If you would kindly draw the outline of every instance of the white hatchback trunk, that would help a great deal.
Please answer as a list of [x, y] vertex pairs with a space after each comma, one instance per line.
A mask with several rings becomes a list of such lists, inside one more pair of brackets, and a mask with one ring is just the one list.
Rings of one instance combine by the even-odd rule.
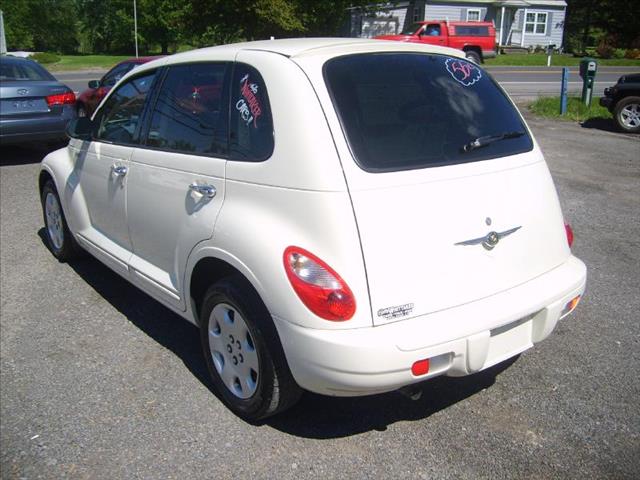
[[80, 118], [69, 125], [70, 145], [44, 158], [39, 183], [50, 249], [61, 260], [69, 260], [82, 248], [180, 315], [201, 327], [202, 350], [214, 383], [226, 405], [243, 418], [256, 421], [293, 405], [303, 389], [329, 395], [352, 396], [396, 390], [442, 374], [458, 376], [474, 373], [521, 353], [550, 334], [559, 319], [573, 311], [585, 289], [586, 267], [570, 251], [573, 234], [563, 220], [555, 189], [540, 149], [511, 101], [487, 73], [455, 50], [422, 45], [348, 39], [296, 39], [221, 46], [174, 55], [142, 65], [123, 78], [102, 102], [92, 119]]

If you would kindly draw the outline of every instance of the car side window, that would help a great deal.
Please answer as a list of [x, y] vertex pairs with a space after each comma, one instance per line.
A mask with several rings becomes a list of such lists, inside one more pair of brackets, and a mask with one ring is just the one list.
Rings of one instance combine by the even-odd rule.
[[257, 70], [249, 65], [237, 63], [235, 67], [231, 87], [230, 143], [230, 155], [232, 159], [246, 161], [262, 161], [271, 156], [274, 146], [274, 137], [272, 117], [265, 83]]
[[160, 88], [153, 112], [146, 140], [147, 146], [178, 152], [217, 156], [226, 156], [228, 152], [228, 94], [225, 88], [226, 78], [230, 69], [230, 63], [197, 63], [170, 67]]
[[125, 83], [119, 86], [108, 98], [94, 120], [97, 124], [96, 139], [114, 143], [127, 144], [137, 143], [138, 130], [146, 98], [155, 77], [156, 73], [152, 72], [130, 79]]
[[106, 87], [113, 87], [128, 71], [132, 69], [133, 64], [124, 64], [115, 67], [105, 75], [101, 81], [101, 86]]

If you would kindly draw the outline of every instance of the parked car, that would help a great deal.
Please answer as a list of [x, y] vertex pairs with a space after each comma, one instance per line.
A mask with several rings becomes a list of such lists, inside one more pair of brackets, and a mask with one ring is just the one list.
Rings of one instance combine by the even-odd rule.
[[36, 142], [46, 142], [66, 139], [65, 129], [69, 121], [75, 117], [75, 95], [71, 89], [58, 81], [42, 66], [30, 59], [3, 55], [0, 62], [0, 141], [3, 145]]
[[614, 120], [619, 128], [625, 132], [637, 133], [640, 132], [640, 73], [621, 76], [616, 84], [611, 87], [605, 88], [604, 92], [604, 96], [600, 98], [600, 105], [605, 107], [613, 114]]
[[119, 63], [112, 68], [99, 80], [92, 80], [88, 82], [88, 89], [84, 90], [78, 97], [77, 102], [77, 110], [78, 116], [91, 116], [99, 104], [109, 91], [124, 75], [137, 66], [161, 57], [159, 56], [148, 56], [128, 59]]
[[48, 242], [55, 257], [64, 262], [81, 247], [187, 320], [201, 327], [202, 349], [216, 389], [232, 411], [249, 420], [264, 418], [293, 405], [303, 389], [327, 395], [356, 396], [396, 390], [439, 375], [461, 376], [477, 372], [517, 355], [548, 336], [559, 320], [574, 310], [585, 288], [586, 268], [570, 251], [573, 234], [564, 223], [556, 192], [543, 155], [515, 106], [484, 70], [466, 60], [458, 50], [419, 44], [343, 39], [294, 39], [245, 43], [191, 51], [142, 65], [125, 76], [108, 95], [92, 118], [78, 118], [70, 127], [70, 146], [49, 154], [42, 162], [39, 183]]
[[428, 20], [412, 24], [398, 35], [383, 35], [375, 37], [376, 39], [420, 43], [443, 46], [459, 49], [465, 52], [465, 57], [469, 60], [479, 64], [486, 58], [492, 58], [496, 56], [496, 35], [495, 28], [492, 22], [481, 22], [477, 21], [469, 22], [461, 21], [451, 22], [444, 20]]

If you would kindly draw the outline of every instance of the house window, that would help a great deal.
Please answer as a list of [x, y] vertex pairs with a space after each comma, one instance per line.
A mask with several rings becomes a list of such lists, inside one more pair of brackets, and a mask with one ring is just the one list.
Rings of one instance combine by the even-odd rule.
[[532, 34], [546, 35], [547, 19], [547, 13], [537, 12], [527, 12], [525, 26], [525, 32]]
[[414, 23], [419, 22], [424, 20], [424, 7], [422, 6], [414, 6], [413, 9], [413, 21]]
[[480, 17], [481, 13], [480, 9], [468, 9], [467, 12], [467, 16], [466, 20], [469, 21], [481, 21]]

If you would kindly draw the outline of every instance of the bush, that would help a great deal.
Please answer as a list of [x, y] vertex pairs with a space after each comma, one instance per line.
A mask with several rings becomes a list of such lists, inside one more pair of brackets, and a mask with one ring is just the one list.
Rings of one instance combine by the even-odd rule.
[[32, 54], [28, 57], [42, 64], [49, 64], [58, 62], [61, 60], [59, 56], [53, 53], [47, 52], [40, 52]]
[[625, 58], [626, 52], [626, 50], [625, 49], [617, 48], [613, 51], [612, 57], [616, 59], [620, 59]]
[[612, 57], [614, 53], [615, 49], [607, 39], [603, 38], [599, 43], [596, 49], [596, 53], [600, 58], [604, 59], [608, 59]]
[[635, 60], [640, 59], [640, 48], [632, 48], [626, 50], [625, 57], [623, 58]]

